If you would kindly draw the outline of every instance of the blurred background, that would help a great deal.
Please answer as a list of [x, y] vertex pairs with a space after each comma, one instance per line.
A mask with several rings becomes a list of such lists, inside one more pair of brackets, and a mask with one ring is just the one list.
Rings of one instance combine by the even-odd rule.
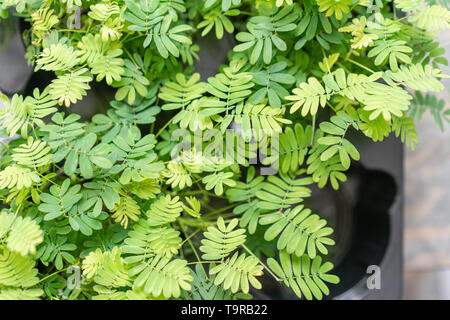
[[[434, 121], [432, 114], [426, 113], [417, 125], [419, 141], [415, 151], [405, 150], [405, 213], [404, 252], [404, 299], [450, 299], [450, 126], [447, 122], [443, 133]], [[450, 108], [450, 79], [442, 79], [446, 89], [437, 95], [446, 101], [446, 108]], [[446, 56], [450, 61], [450, 29], [440, 34], [440, 40], [447, 51]], [[443, 73], [450, 74], [450, 67], [443, 67]]]

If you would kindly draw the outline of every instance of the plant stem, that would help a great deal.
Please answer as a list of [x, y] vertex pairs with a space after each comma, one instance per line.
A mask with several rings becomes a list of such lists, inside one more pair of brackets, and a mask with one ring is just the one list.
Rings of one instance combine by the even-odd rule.
[[368, 71], [372, 73], [374, 73], [376, 72], [371, 69], [361, 64], [360, 63], [353, 60], [349, 58], [347, 61], [348, 61]]
[[312, 146], [314, 141], [315, 132], [316, 120], [316, 113], [313, 117], [312, 122], [312, 133], [311, 137], [310, 146]]
[[331, 71], [328, 60], [327, 56], [322, 46], [321, 50], [322, 48], [322, 53], [324, 57], [325, 62], [328, 70], [328, 72], [331, 76]]
[[221, 263], [221, 261], [199, 261], [195, 262], [188, 262], [187, 265], [198, 264], [198, 263], [202, 264], [206, 264], [210, 263], [208, 264], [215, 263]]
[[17, 208], [15, 213], [14, 216], [15, 217], [17, 217], [19, 211], [22, 205], [21, 203]]
[[[188, 235], [187, 237], [186, 231], [185, 231], [183, 223], [179, 220], [178, 219], [178, 223], [180, 227], [182, 232], [190, 246], [199, 263], [202, 263], [202, 261], [199, 256], [194, 246], [189, 237]], [[206, 275], [206, 271], [204, 271], [206, 279], [209, 279], [207, 273]]]
[[244, 202], [236, 202], [238, 203], [234, 203], [222, 208], [208, 213], [203, 216], [204, 217], [210, 216], [216, 214], [221, 213], [230, 209], [234, 207], [243, 203]]
[[215, 222], [207, 221], [205, 221], [200, 218], [195, 218], [197, 219], [191, 218], [184, 218], [180, 217], [177, 219], [185, 225], [192, 227], [198, 228], [205, 229], [208, 225], [215, 224]]
[[57, 32], [68, 32], [83, 33], [87, 33], [88, 31], [89, 30], [73, 29], [58, 29]]
[[133, 57], [129, 51], [125, 48], [123, 48], [123, 49], [127, 55], [128, 55], [130, 59], [137, 69], [141, 69], [137, 63], [135, 61]]
[[259, 258], [255, 255], [243, 244], [241, 246], [251, 255], [257, 259], [258, 259], [261, 264], [269, 273], [275, 280], [281, 282], [282, 280], [275, 275]]
[[244, 11], [240, 11], [240, 14], [252, 16], [256, 15], [255, 14], [251, 12]]
[[224, 196], [219, 196], [213, 193], [203, 190], [196, 190], [194, 191], [188, 191], [180, 194], [180, 195], [185, 196], [190, 196], [202, 194], [207, 196], [216, 197], [214, 198], [228, 199]]
[[57, 184], [50, 179], [48, 179], [48, 178], [37, 171], [35, 171], [37, 174], [46, 180], [54, 185], [55, 185]]
[[[126, 41], [125, 42], [128, 42], [129, 42], [142, 37], [147, 35], [143, 34], [143, 35], [139, 35], [129, 39]], [[123, 43], [124, 41], [126, 39], [122, 40]]]
[[164, 130], [173, 120], [175, 116], [171, 118], [158, 132], [155, 136], [156, 139]]
[[409, 17], [410, 16], [412, 15], [410, 14], [405, 15], [404, 17], [394, 20], [393, 23], [401, 21]]
[[41, 279], [40, 279], [39, 283], [40, 283], [51, 277], [52, 277], [52, 276], [67, 270], [69, 268], [65, 268], [60, 270], [59, 270]]
[[353, 52], [352, 48], [351, 51], [350, 49], [346, 56], [344, 60], [345, 61], [347, 61], [349, 59]]
[[347, 67], [342, 64], [343, 63], [337, 62], [337, 65], [344, 69], [347, 73], [351, 73], [347, 68]]
[[150, 132], [153, 133], [154, 132], [155, 122], [153, 122], [151, 126]]
[[181, 247], [194, 236], [200, 231], [201, 231], [201, 228], [198, 228], [195, 232], [190, 235], [184, 240], [181, 242], [180, 247]]
[[334, 107], [327, 101], [326, 103], [336, 114], [336, 111]]

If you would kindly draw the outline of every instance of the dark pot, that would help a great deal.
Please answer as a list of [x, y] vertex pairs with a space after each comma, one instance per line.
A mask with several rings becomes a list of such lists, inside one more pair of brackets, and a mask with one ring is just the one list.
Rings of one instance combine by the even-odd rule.
[[[315, 189], [309, 206], [322, 217], [327, 219], [334, 230], [336, 245], [330, 255], [335, 268], [333, 272], [339, 276], [342, 281], [337, 285], [330, 285], [330, 299], [402, 299], [403, 282], [403, 146], [399, 139], [392, 136], [382, 142], [375, 143], [361, 134], [356, 134], [351, 139], [360, 152], [362, 160], [348, 171], [348, 181], [342, 184], [338, 192], [329, 188]], [[219, 41], [210, 33], [207, 37], [197, 39], [201, 49], [199, 54], [201, 63], [197, 61], [196, 71], [200, 72], [204, 81], [210, 76], [216, 74], [220, 65], [226, 62], [226, 54], [233, 46], [234, 39], [230, 36], [224, 35], [224, 39]], [[262, 293], [258, 291], [252, 292], [257, 299], [297, 299], [291, 290], [273, 280], [271, 276], [265, 275]], [[368, 289], [367, 280], [374, 272], [368, 266], [380, 266], [380, 289]]]
[[[316, 213], [325, 218], [333, 229], [336, 246], [331, 249], [328, 258], [335, 266], [332, 272], [340, 277], [341, 283], [329, 286], [330, 294], [326, 299], [401, 299], [403, 283], [403, 150], [401, 142], [393, 136], [380, 143], [374, 143], [363, 137], [354, 137], [351, 142], [360, 141], [356, 145], [361, 155], [360, 163], [353, 165], [348, 172], [348, 182], [342, 183], [338, 192], [329, 188], [313, 189], [311, 200], [307, 205]], [[295, 295], [283, 285], [278, 283], [269, 276], [264, 275], [263, 293], [253, 292], [256, 299], [298, 299]], [[374, 271], [371, 266], [379, 267], [380, 285], [379, 289], [368, 283], [369, 277], [374, 277]]]
[[10, 13], [8, 19], [0, 19], [0, 91], [6, 94], [11, 94], [23, 91], [32, 73], [32, 68], [28, 66], [26, 60], [24, 59], [25, 51], [21, 35], [19, 19]]

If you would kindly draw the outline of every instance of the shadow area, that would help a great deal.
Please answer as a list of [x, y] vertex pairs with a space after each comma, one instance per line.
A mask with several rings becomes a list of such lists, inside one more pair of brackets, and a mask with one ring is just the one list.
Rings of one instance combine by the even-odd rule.
[[[384, 171], [368, 169], [359, 164], [352, 166], [348, 173], [348, 182], [342, 183], [338, 192], [327, 187], [323, 189], [313, 188], [312, 198], [305, 200], [305, 205], [327, 220], [328, 224], [335, 230], [332, 236], [337, 244], [330, 248], [327, 256], [323, 257], [325, 261], [331, 261], [336, 267], [330, 272], [340, 277], [340, 283], [335, 285], [329, 284], [330, 294], [323, 299], [332, 299], [345, 292], [355, 290], [355, 298], [361, 298], [361, 289], [356, 287], [359, 282], [368, 276], [367, 268], [372, 265], [381, 265], [389, 245], [391, 229], [390, 210], [396, 198], [398, 190], [395, 180], [392, 176]], [[277, 282], [267, 272], [262, 278], [263, 292], [252, 291], [255, 299], [279, 299], [283, 300], [298, 299], [296, 295], [288, 288]]]

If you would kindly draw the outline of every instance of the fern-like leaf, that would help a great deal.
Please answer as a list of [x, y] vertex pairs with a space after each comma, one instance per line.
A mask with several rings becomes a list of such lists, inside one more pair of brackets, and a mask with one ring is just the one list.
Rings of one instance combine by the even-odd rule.
[[183, 207], [184, 211], [188, 213], [191, 216], [195, 218], [199, 218], [200, 216], [201, 207], [201, 203], [197, 198], [193, 197], [185, 197], [185, 201], [187, 202], [187, 205], [183, 203]]
[[265, 241], [270, 241], [279, 235], [277, 246], [278, 250], [286, 249], [287, 254], [295, 253], [296, 256], [301, 256], [306, 252], [313, 259], [316, 255], [317, 250], [323, 254], [329, 253], [324, 245], [334, 245], [334, 241], [328, 237], [333, 231], [330, 227], [326, 227], [326, 220], [322, 219], [317, 215], [311, 215], [311, 210], [305, 208], [302, 204], [292, 209], [288, 209], [284, 211], [277, 211], [261, 217], [260, 222], [261, 225], [271, 225], [266, 231], [264, 237]]
[[109, 182], [100, 180], [94, 180], [83, 184], [83, 187], [87, 189], [82, 192], [86, 195], [89, 200], [85, 207], [83, 209], [87, 210], [93, 207], [94, 216], [98, 216], [101, 212], [103, 205], [110, 210], [112, 210], [120, 200], [120, 196], [118, 191], [120, 186], [117, 182]]
[[95, 145], [97, 141], [97, 137], [94, 133], [90, 133], [82, 137], [69, 143], [64, 138], [63, 141], [59, 140], [61, 137], [57, 137], [59, 139], [55, 141], [49, 141], [49, 143], [56, 151], [53, 157], [53, 161], [58, 162], [65, 158], [64, 171], [67, 175], [71, 175], [79, 170], [81, 176], [88, 179], [93, 176], [95, 168], [109, 169], [113, 166], [113, 162], [108, 159], [108, 155], [111, 150], [111, 146], [107, 144], [101, 143]]
[[410, 110], [409, 115], [413, 118], [420, 120], [425, 112], [429, 110], [433, 117], [435, 121], [439, 126], [442, 132], [444, 130], [444, 120], [448, 123], [450, 123], [450, 109], [444, 109], [446, 104], [444, 99], [439, 99], [434, 95], [428, 94], [424, 96], [418, 91], [416, 91], [412, 103]]
[[162, 87], [159, 94], [159, 98], [160, 98], [167, 102], [167, 103], [162, 106], [163, 110], [185, 109], [191, 101], [201, 97], [205, 90], [205, 86], [203, 82], [199, 82], [200, 78], [200, 74], [195, 73], [189, 78], [187, 80], [184, 74], [179, 73], [175, 77], [175, 82], [170, 81], [165, 83]]
[[40, 167], [47, 165], [51, 162], [52, 156], [50, 153], [51, 148], [43, 141], [35, 140], [31, 137], [29, 137], [26, 144], [23, 144], [13, 149], [12, 159], [18, 164], [35, 170]]
[[327, 74], [323, 78], [325, 87], [315, 78], [311, 77], [308, 81], [300, 83], [299, 88], [295, 88], [292, 92], [295, 95], [287, 96], [286, 99], [294, 102], [289, 113], [293, 113], [302, 107], [301, 115], [305, 116], [309, 113], [314, 116], [317, 112], [319, 105], [324, 107], [332, 95], [337, 94], [352, 100], [362, 101], [364, 97], [364, 93], [369, 84], [374, 82], [381, 77], [382, 73], [380, 71], [369, 76], [351, 73], [347, 75], [343, 69], [337, 69], [334, 75]]
[[269, 154], [263, 161], [263, 164], [268, 165], [274, 165], [278, 162], [281, 173], [296, 172], [305, 161], [309, 148], [308, 148], [312, 138], [312, 126], [307, 126], [304, 128], [300, 123], [296, 123], [294, 127], [286, 127], [283, 133], [279, 135], [279, 145], [277, 150], [273, 150], [273, 154]]
[[112, 251], [108, 251], [103, 253], [103, 257], [99, 268], [95, 273], [94, 280], [97, 284], [107, 287], [119, 288], [126, 286], [131, 286], [131, 282], [128, 276], [128, 269], [124, 261], [121, 257], [121, 249], [118, 247], [114, 247]]
[[41, 94], [37, 88], [33, 92], [33, 96], [30, 96], [24, 99], [22, 96], [15, 94], [10, 101], [5, 95], [0, 95], [4, 108], [0, 109], [0, 120], [2, 120], [2, 128], [6, 128], [6, 132], [11, 136], [15, 135], [20, 129], [20, 133], [23, 137], [27, 137], [29, 131], [35, 124], [40, 125], [44, 124], [41, 119], [57, 110], [54, 106], [56, 103], [49, 94], [49, 90], [47, 89]]
[[142, 1], [138, 4], [130, 0], [126, 0], [127, 10], [124, 15], [125, 20], [130, 22], [129, 30], [145, 32], [146, 36], [143, 45], [147, 48], [152, 42], [154, 42], [158, 51], [163, 58], [168, 58], [169, 53], [175, 57], [179, 57], [179, 50], [176, 46], [175, 43], [191, 44], [191, 40], [182, 33], [191, 30], [190, 25], [178, 25], [174, 27], [171, 27], [172, 17], [169, 15], [164, 15], [168, 8], [164, 6], [159, 6], [160, 2], [156, 1], [148, 2]]
[[387, 121], [382, 117], [378, 117], [372, 120], [369, 120], [370, 112], [366, 111], [363, 109], [359, 109], [358, 112], [361, 122], [359, 123], [359, 127], [364, 134], [369, 137], [375, 141], [383, 141], [387, 137], [388, 137], [391, 131], [391, 123]]
[[308, 177], [308, 178], [293, 179], [286, 175], [282, 174], [279, 177], [270, 175], [264, 185], [263, 189], [256, 192], [256, 195], [260, 200], [258, 204], [259, 208], [266, 210], [272, 210], [276, 211], [286, 209], [291, 207], [291, 205], [300, 203], [305, 198], [311, 196], [311, 190], [306, 186], [312, 183], [312, 179]]
[[103, 56], [108, 49], [108, 44], [102, 41], [100, 35], [86, 34], [88, 35], [83, 36], [81, 40], [78, 42], [77, 46], [79, 54], [80, 63], [87, 63], [91, 67], [93, 66], [95, 61], [99, 58]]
[[7, 166], [4, 170], [0, 171], [0, 189], [8, 188], [10, 189], [16, 187], [19, 191], [23, 188], [28, 188], [34, 184], [38, 184], [41, 180], [39, 176], [36, 172], [29, 170], [31, 169], [21, 167], [16, 165], [11, 166]]
[[160, 173], [164, 168], [163, 164], [159, 162], [154, 162], [157, 158], [155, 153], [150, 151], [154, 148], [156, 141], [154, 135], [150, 134], [140, 139], [131, 134], [129, 134], [126, 139], [121, 136], [117, 136], [113, 141], [113, 151], [118, 162], [120, 162], [117, 168], [122, 172], [118, 182], [123, 184], [127, 184], [133, 181], [138, 182], [148, 179], [154, 179], [159, 177]]
[[28, 256], [23, 256], [19, 253], [14, 252], [10, 251], [4, 247], [0, 247], [0, 285], [10, 287], [19, 287], [26, 288], [31, 287], [35, 285], [39, 282], [39, 278], [37, 277], [38, 271], [35, 267], [35, 261]]
[[356, 148], [345, 136], [349, 127], [353, 126], [356, 129], [360, 129], [357, 122], [358, 118], [353, 118], [346, 113], [339, 110], [336, 115], [331, 117], [329, 122], [324, 121], [320, 124], [320, 128], [324, 133], [328, 133], [324, 137], [318, 138], [317, 143], [327, 146], [322, 152], [320, 158], [321, 161], [326, 161], [331, 158], [336, 154], [338, 154], [342, 166], [347, 170], [350, 166], [351, 162], [350, 158], [357, 161], [360, 159], [360, 155]]
[[256, 192], [262, 189], [264, 185], [263, 182], [265, 177], [261, 176], [255, 177], [255, 169], [252, 165], [248, 170], [246, 180], [245, 182], [237, 181], [235, 187], [228, 189], [226, 193], [229, 200], [234, 202], [241, 201], [245, 201], [245, 203], [238, 205], [233, 209], [233, 213], [242, 215], [240, 219], [240, 227], [247, 227], [250, 234], [255, 233], [258, 224], [259, 216], [261, 212], [260, 208], [258, 206], [258, 199], [256, 199]]
[[180, 215], [183, 210], [182, 206], [182, 202], [180, 201], [178, 196], [172, 198], [170, 195], [166, 195], [159, 198], [151, 205], [150, 209], [145, 213], [148, 218], [148, 222], [150, 226], [160, 226], [175, 221]]
[[43, 217], [46, 221], [55, 219], [59, 217], [68, 213], [81, 198], [83, 196], [79, 192], [81, 188], [81, 185], [77, 184], [70, 187], [70, 179], [66, 179], [61, 185], [53, 185], [49, 188], [50, 193], [45, 193], [41, 194], [41, 198], [43, 202], [39, 205], [38, 209], [47, 214]]
[[296, 27], [296, 23], [292, 23], [299, 17], [299, 7], [292, 5], [279, 9], [274, 7], [270, 15], [271, 16], [255, 16], [249, 19], [247, 26], [248, 32], [239, 32], [236, 36], [236, 40], [243, 42], [232, 49], [236, 52], [251, 51], [249, 62], [254, 65], [261, 58], [264, 63], [268, 64], [272, 61], [274, 49], [274, 47], [278, 50], [283, 51], [287, 51], [287, 44], [278, 34], [282, 35], [285, 32], [293, 31]]
[[121, 101], [127, 98], [127, 103], [131, 105], [135, 104], [136, 97], [136, 93], [143, 97], [147, 96], [147, 88], [145, 88], [151, 84], [146, 77], [142, 73], [141, 69], [128, 59], [125, 59], [124, 62], [125, 69], [125, 73], [121, 76], [121, 80], [113, 82], [112, 86], [119, 88], [116, 93], [115, 98], [116, 100]]
[[327, 149], [327, 145], [319, 144], [318, 141], [323, 135], [323, 131], [318, 130], [315, 135], [313, 146], [310, 150], [310, 154], [307, 160], [307, 174], [312, 174], [312, 180], [318, 184], [319, 188], [323, 188], [329, 180], [333, 189], [338, 190], [339, 186], [339, 181], [344, 182], [348, 179], [347, 178], [343, 171], [347, 171], [342, 164], [342, 161], [340, 155], [335, 155], [325, 161], [320, 160], [323, 154], [323, 152]]
[[35, 71], [42, 69], [48, 71], [66, 71], [70, 70], [79, 63], [78, 53], [73, 48], [61, 43], [51, 45], [49, 48], [44, 48], [43, 53], [42, 51], [40, 58], [36, 62], [36, 66]]
[[40, 298], [44, 293], [45, 292], [41, 289], [30, 289], [10, 288], [3, 288], [5, 289], [0, 289], [0, 300], [10, 300], [14, 301], [21, 300], [40, 300]]
[[261, 87], [251, 95], [250, 102], [254, 104], [259, 104], [267, 95], [269, 105], [273, 108], [281, 108], [281, 99], [284, 99], [289, 93], [282, 85], [291, 85], [295, 83], [295, 77], [284, 71], [287, 66], [287, 62], [278, 62], [261, 71], [252, 73], [252, 81], [256, 84]]
[[389, 40], [376, 40], [374, 43], [374, 48], [371, 49], [368, 54], [368, 57], [371, 58], [375, 57], [374, 62], [376, 66], [383, 65], [389, 60], [389, 65], [392, 71], [396, 72], [398, 69], [398, 59], [402, 62], [407, 64], [411, 63], [411, 58], [407, 55], [414, 51], [410, 47], [406, 45], [406, 41], [400, 40], [391, 39]]
[[89, 8], [90, 10], [88, 14], [91, 18], [98, 21], [105, 22], [110, 18], [115, 15], [121, 14], [120, 13], [120, 6], [114, 2], [109, 1], [107, 2], [100, 3], [93, 5], [92, 4]]
[[61, 75], [56, 79], [54, 79], [50, 85], [50, 95], [59, 102], [59, 106], [64, 104], [68, 108], [71, 104], [75, 103], [88, 93], [85, 91], [91, 88], [88, 83], [92, 80], [91, 76], [87, 74], [87, 68], [83, 68], [73, 72], [69, 72]]
[[208, 278], [205, 270], [201, 264], [195, 264], [195, 271], [196, 272], [192, 271], [192, 275], [194, 279], [192, 284], [193, 288], [189, 291], [183, 292], [183, 298], [190, 300], [227, 300], [246, 299], [250, 299], [251, 295], [238, 292], [235, 294], [226, 291], [221, 287], [214, 284], [215, 276], [211, 276]]
[[352, 5], [352, 1], [350, 0], [341, 0], [343, 1], [335, 0], [317, 0], [317, 4], [319, 5], [319, 12], [324, 12], [327, 17], [332, 15], [334, 14], [336, 18], [336, 19], [341, 20], [343, 16], [343, 14], [346, 14], [350, 12], [350, 6]]
[[245, 233], [245, 229], [235, 229], [239, 222], [238, 218], [231, 220], [227, 226], [222, 217], [219, 217], [217, 221], [217, 228], [214, 226], [210, 226], [204, 234], [205, 239], [202, 240], [200, 250], [204, 253], [202, 258], [208, 260], [218, 260], [226, 257], [244, 243], [246, 238]]
[[210, 190], [214, 189], [214, 193], [219, 196], [223, 194], [224, 188], [225, 185], [230, 187], [234, 187], [237, 183], [232, 179], [230, 179], [234, 176], [232, 172], [215, 172], [215, 173], [205, 176], [202, 180], [202, 181], [205, 185], [205, 189]]
[[82, 263], [83, 275], [84, 276], [88, 279], [92, 279], [103, 264], [104, 256], [101, 250], [99, 249], [94, 250], [96, 251], [90, 251], [89, 255], [84, 258]]
[[189, 172], [186, 170], [182, 164], [172, 161], [168, 164], [167, 169], [163, 174], [167, 179], [165, 184], [170, 184], [172, 188], [179, 187], [181, 190], [192, 185], [192, 179]]
[[167, 257], [155, 256], [148, 260], [145, 264], [140, 264], [130, 269], [128, 274], [132, 277], [136, 276], [133, 284], [137, 287], [141, 287], [146, 294], [151, 294], [154, 296], [160, 296], [162, 293], [166, 299], [171, 297], [178, 298], [181, 294], [181, 289], [186, 290], [190, 290], [191, 288], [190, 282], [194, 281], [192, 276], [191, 276], [189, 267], [187, 267], [187, 261], [180, 259], [171, 260]]
[[260, 264], [258, 259], [253, 256], [247, 256], [244, 254], [238, 255], [237, 251], [232, 257], [228, 258], [223, 262], [213, 267], [209, 270], [210, 275], [216, 275], [214, 282], [215, 285], [222, 285], [225, 290], [231, 290], [232, 293], [236, 293], [240, 290], [245, 293], [249, 292], [250, 283], [255, 289], [260, 289], [262, 286], [256, 277], [263, 275], [263, 266]]
[[119, 201], [114, 209], [112, 210], [113, 214], [111, 217], [115, 220], [116, 223], [120, 223], [124, 228], [127, 228], [130, 220], [137, 222], [141, 213], [140, 208], [135, 200], [129, 196], [125, 196], [121, 196]]
[[416, 23], [419, 28], [430, 29], [434, 28], [435, 29], [441, 29], [445, 30], [450, 28], [450, 10], [444, 7], [437, 5], [432, 6], [428, 7], [418, 10], [409, 17], [409, 22]]
[[34, 12], [31, 16], [32, 21], [33, 25], [33, 34], [39, 39], [34, 43], [40, 44], [44, 37], [46, 32], [50, 31], [50, 29], [60, 22], [59, 21], [58, 17], [54, 14], [54, 10], [49, 8], [41, 8]]
[[129, 184], [125, 185], [125, 187], [128, 191], [142, 199], [147, 200], [155, 198], [161, 191], [161, 188], [157, 180], [151, 179], [147, 179], [139, 182], [133, 182]]
[[224, 32], [224, 28], [227, 33], [233, 33], [234, 27], [232, 23], [227, 16], [235, 16], [239, 15], [240, 11], [236, 9], [229, 10], [223, 11], [218, 8], [216, 8], [209, 11], [204, 15], [203, 19], [197, 26], [198, 29], [204, 28], [200, 36], [204, 36], [210, 32], [213, 27], [215, 27], [215, 33], [217, 39], [222, 39]]
[[128, 234], [128, 238], [125, 239], [123, 248], [123, 252], [131, 255], [126, 258], [126, 262], [133, 263], [144, 261], [145, 259], [154, 255], [164, 256], [170, 258], [178, 253], [181, 246], [181, 238], [179, 237], [180, 233], [172, 228], [167, 226], [151, 227], [146, 219], [140, 219], [137, 223], [133, 225], [133, 229]]
[[390, 121], [391, 117], [394, 115], [400, 118], [407, 109], [412, 99], [408, 92], [398, 87], [393, 87], [378, 83], [372, 83], [366, 91], [366, 96], [364, 100], [365, 105], [364, 110], [372, 112], [369, 117], [369, 121], [375, 119], [381, 115], [386, 121]]
[[208, 78], [208, 83], [206, 86], [206, 90], [219, 100], [209, 108], [205, 115], [210, 115], [224, 112], [228, 114], [238, 102], [243, 101], [246, 97], [250, 95], [252, 91], [250, 89], [255, 85], [251, 81], [252, 75], [242, 70], [244, 67], [246, 62], [243, 58], [239, 60], [232, 60], [228, 67], [223, 68], [223, 71], [214, 77]]
[[415, 124], [413, 119], [409, 117], [395, 117], [393, 120], [392, 129], [395, 133], [396, 137], [400, 137], [402, 142], [406, 144], [413, 152], [418, 141], [417, 133], [416, 129]]
[[394, 0], [395, 7], [400, 9], [405, 12], [412, 11], [420, 7], [424, 0]]
[[281, 266], [274, 258], [269, 258], [267, 262], [268, 266], [277, 274], [287, 287], [290, 287], [300, 299], [303, 295], [306, 299], [311, 300], [313, 296], [317, 299], [322, 299], [324, 295], [329, 295], [329, 290], [325, 282], [335, 284], [339, 283], [339, 277], [327, 273], [334, 267], [329, 261], [323, 264], [320, 255], [311, 260], [306, 254], [300, 257], [293, 255], [291, 256], [284, 251], [280, 251], [280, 260]]
[[389, 70], [385, 72], [384, 78], [388, 83], [392, 85], [395, 83], [403, 85], [408, 87], [414, 90], [439, 92], [444, 89], [444, 87], [437, 78], [449, 77], [440, 73], [442, 72], [438, 69], [434, 69], [429, 65], [424, 66], [420, 64], [414, 64], [416, 65], [405, 66], [401, 66], [397, 72], [393, 72]]
[[94, 61], [93, 66], [91, 71], [93, 75], [97, 75], [96, 80], [101, 81], [106, 77], [106, 84], [111, 85], [115, 81], [120, 81], [122, 77], [121, 76], [125, 73], [124, 64], [124, 60], [120, 58], [123, 52], [121, 49], [114, 49], [106, 52], [106, 54], [99, 57]]
[[[25, 256], [30, 253], [35, 255], [37, 245], [43, 241], [42, 233], [43, 233], [41, 229], [37, 223], [29, 217], [23, 218], [19, 216], [14, 218], [14, 213], [8, 213], [4, 212], [0, 214], [0, 221], [5, 221], [5, 218], [9, 218], [13, 217], [13, 221], [9, 227], [9, 232], [6, 240], [7, 248], [11, 251], [19, 253], [23, 256]], [[4, 228], [6, 226], [1, 226], [0, 230]], [[5, 215], [9, 215], [9, 217], [4, 217]]]

